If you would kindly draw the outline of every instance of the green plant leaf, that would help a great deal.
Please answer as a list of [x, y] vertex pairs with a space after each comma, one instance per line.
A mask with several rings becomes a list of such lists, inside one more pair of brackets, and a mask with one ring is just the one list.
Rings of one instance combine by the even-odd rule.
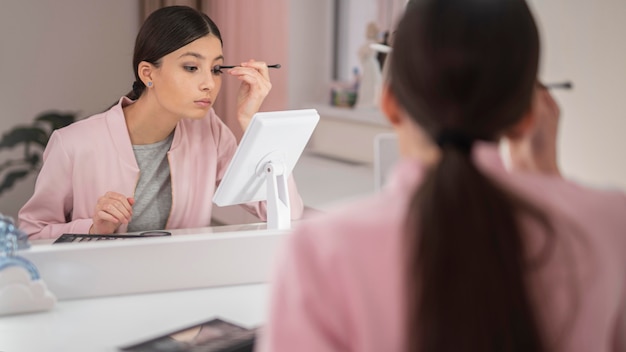
[[40, 122], [48, 122], [51, 126], [52, 130], [58, 129], [67, 126], [75, 121], [75, 114], [71, 113], [63, 113], [51, 111], [49, 112], [45, 112], [36, 117], [35, 121]]
[[30, 165], [32, 169], [37, 168], [40, 162], [41, 158], [40, 154], [36, 153], [32, 153], [29, 158], [26, 158], [26, 160]]
[[45, 147], [47, 143], [49, 138], [48, 133], [44, 130], [40, 128], [34, 127], [15, 127], [15, 128], [5, 133], [0, 141], [0, 149], [5, 148], [10, 148], [14, 147], [19, 144], [24, 143], [34, 143], [39, 145]]
[[13, 186], [15, 182], [27, 176], [30, 172], [30, 170], [16, 170], [18, 171], [13, 171], [5, 175], [4, 181], [0, 184], [0, 194], [4, 193], [6, 191], [10, 190]]
[[42, 113], [35, 118], [35, 122], [29, 126], [17, 126], [2, 135], [0, 142], [0, 149], [7, 148], [12, 148], [22, 144], [25, 145], [25, 155], [23, 159], [9, 160], [0, 165], [0, 169], [3, 169], [24, 163], [30, 165], [30, 168], [25, 170], [21, 169], [6, 174], [0, 186], [0, 194], [9, 189], [19, 180], [27, 176], [30, 172], [34, 172], [38, 171], [40, 167], [41, 157], [37, 150], [31, 150], [30, 143], [40, 146], [43, 150], [48, 142], [52, 131], [67, 126], [75, 121], [76, 113], [63, 113], [55, 111], [48, 111]]

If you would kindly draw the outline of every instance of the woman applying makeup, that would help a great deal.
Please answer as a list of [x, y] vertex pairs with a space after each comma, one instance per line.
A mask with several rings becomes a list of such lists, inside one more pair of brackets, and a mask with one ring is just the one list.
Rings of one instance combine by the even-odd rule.
[[[109, 110], [80, 121], [53, 133], [44, 154], [44, 163], [37, 180], [33, 196], [19, 212], [19, 227], [33, 238], [55, 238], [64, 233], [85, 233], [106, 234], [136, 231], [201, 227], [210, 226], [213, 194], [237, 148], [235, 137], [212, 109], [221, 87], [222, 78], [231, 77], [241, 81], [237, 104], [237, 117], [244, 131], [271, 89], [268, 67], [265, 63], [251, 60], [231, 69], [220, 69], [224, 63], [221, 35], [215, 23], [206, 15], [189, 7], [172, 6], [157, 10], [148, 17], [137, 35], [133, 59], [135, 78], [132, 91]], [[304, 206], [291, 176], [289, 182], [292, 219], [301, 216]], [[265, 202], [244, 205], [246, 209], [263, 219], [266, 215]]]
[[[308, 351], [429, 352], [626, 351], [626, 193], [589, 188], [560, 177], [553, 161], [556, 119], [534, 120], [545, 112], [533, 110], [533, 105], [550, 107], [546, 90], [537, 87], [539, 39], [536, 25], [525, 0], [415, 0], [407, 9], [396, 31], [380, 106], [396, 131], [402, 157], [386, 188], [378, 194], [324, 216], [300, 222], [287, 241], [273, 277], [268, 321], [263, 329], [256, 352]], [[513, 153], [521, 153], [512, 171], [505, 168], [497, 143], [504, 138], [514, 140]], [[547, 154], [539, 159], [536, 150]], [[554, 105], [549, 110], [558, 115]]]

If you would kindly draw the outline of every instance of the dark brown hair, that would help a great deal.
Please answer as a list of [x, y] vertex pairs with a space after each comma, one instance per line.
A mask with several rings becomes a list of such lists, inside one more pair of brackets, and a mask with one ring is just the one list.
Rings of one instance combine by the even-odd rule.
[[389, 74], [391, 91], [408, 114], [441, 147], [441, 160], [429, 170], [425, 180], [413, 197], [407, 217], [408, 279], [409, 301], [407, 343], [410, 351], [541, 351], [545, 349], [542, 335], [525, 282], [527, 265], [521, 230], [517, 221], [520, 211], [541, 218], [538, 212], [506, 192], [481, 172], [472, 162], [472, 145], [475, 140], [494, 141], [519, 121], [530, 106], [538, 69], [539, 43], [537, 27], [524, 0], [416, 0], [410, 2], [395, 34]]
[[145, 89], [145, 85], [140, 79], [138, 73], [139, 62], [146, 61], [158, 67], [162, 57], [198, 39], [211, 34], [218, 38], [223, 45], [221, 33], [216, 25], [206, 14], [187, 6], [168, 6], [152, 12], [144, 22], [136, 38], [133, 59], [133, 67], [135, 78], [133, 90], [126, 96], [133, 100], [139, 98]]

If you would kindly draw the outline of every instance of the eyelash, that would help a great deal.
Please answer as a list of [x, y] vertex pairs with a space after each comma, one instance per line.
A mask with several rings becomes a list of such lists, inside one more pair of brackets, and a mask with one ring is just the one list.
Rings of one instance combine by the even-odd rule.
[[[216, 65], [212, 67], [211, 72], [211, 73], [215, 75], [219, 75], [223, 74], [223, 72], [220, 66], [221, 65]], [[182, 67], [188, 72], [195, 72], [199, 69], [197, 68], [199, 67], [186, 65]]]
[[220, 66], [221, 65], [218, 65], [214, 66], [211, 70], [212, 74], [217, 75], [221, 75], [223, 72]]

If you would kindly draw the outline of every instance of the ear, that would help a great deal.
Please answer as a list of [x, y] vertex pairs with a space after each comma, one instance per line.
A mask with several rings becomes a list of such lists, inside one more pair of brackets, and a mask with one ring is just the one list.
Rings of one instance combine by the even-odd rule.
[[382, 88], [381, 95], [380, 105], [383, 113], [391, 124], [395, 126], [399, 125], [401, 121], [400, 110], [397, 100], [390, 87], [388, 83], [384, 83]]
[[534, 126], [536, 117], [532, 108], [530, 108], [518, 122], [511, 128], [505, 133], [505, 137], [513, 140], [521, 138], [531, 133], [531, 131]]
[[150, 63], [145, 61], [141, 61], [138, 66], [138, 73], [139, 77], [143, 83], [147, 86], [147, 82], [152, 82], [153, 80], [154, 67], [155, 66]]

